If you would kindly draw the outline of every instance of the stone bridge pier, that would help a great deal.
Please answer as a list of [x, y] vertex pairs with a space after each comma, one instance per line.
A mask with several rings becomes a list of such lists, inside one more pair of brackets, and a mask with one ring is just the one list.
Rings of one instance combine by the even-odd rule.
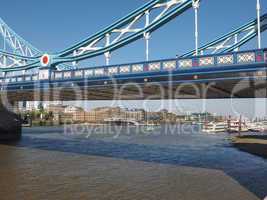
[[4, 141], [15, 141], [20, 139], [21, 138], [22, 130], [22, 125], [21, 120], [18, 114], [16, 114], [16, 111], [18, 107], [18, 104], [14, 102], [12, 102], [8, 104], [2, 101], [0, 101], [0, 142]]

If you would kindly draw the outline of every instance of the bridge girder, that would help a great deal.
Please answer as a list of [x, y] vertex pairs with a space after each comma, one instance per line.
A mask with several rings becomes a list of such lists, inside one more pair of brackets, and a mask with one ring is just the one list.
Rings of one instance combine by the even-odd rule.
[[[260, 70], [249, 72], [241, 72], [220, 74], [216, 72], [212, 74], [198, 75], [197, 79], [191, 75], [180, 77], [173, 77], [172, 81], [168, 81], [164, 79], [157, 79], [151, 78], [149, 82], [144, 82], [142, 78], [138, 80], [132, 80], [133, 84], [127, 80], [118, 85], [104, 80], [100, 82], [98, 81], [89, 85], [84, 85], [84, 81], [78, 82], [76, 80], [75, 87], [73, 84], [46, 83], [42, 83], [33, 87], [25, 86], [6, 86], [8, 90], [2, 90], [0, 94], [1, 98], [5, 97], [12, 102], [19, 101], [54, 101], [93, 100], [150, 100], [173, 99], [204, 99], [237, 98], [267, 98], [267, 89], [266, 91], [267, 80], [266, 69], [262, 68]], [[224, 79], [220, 78], [224, 75]]]
[[[101, 55], [105, 55], [108, 61], [111, 52], [143, 37], [148, 42], [151, 34], [159, 28], [173, 19], [180, 15], [193, 6], [195, 1], [189, 0], [152, 0], [143, 6], [137, 9], [118, 21], [92, 36], [60, 52], [49, 55], [48, 54], [50, 62], [45, 66], [60, 69], [72, 68], [62, 63], [72, 63], [76, 66], [76, 62]], [[34, 68], [40, 68], [43, 63], [41, 57], [44, 54], [24, 40], [5, 24], [1, 18], [0, 21], [0, 32], [9, 45], [14, 49], [13, 53], [8, 53], [4, 51], [0, 51], [0, 71], [4, 72], [28, 70]], [[199, 49], [203, 53], [208, 50], [213, 54], [221, 52], [230, 52], [239, 48], [257, 35], [257, 21], [254, 20], [227, 34], [205, 45]], [[265, 31], [267, 28], [267, 13], [261, 17], [261, 32]], [[196, 51], [192, 51], [181, 56], [183, 57], [193, 56]]]

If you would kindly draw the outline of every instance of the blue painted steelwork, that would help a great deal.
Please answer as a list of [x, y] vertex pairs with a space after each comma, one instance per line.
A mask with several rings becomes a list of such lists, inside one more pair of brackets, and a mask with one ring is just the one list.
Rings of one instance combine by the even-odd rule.
[[[259, 70], [266, 70], [267, 66], [267, 49], [261, 49], [259, 50], [247, 51], [228, 53], [213, 55], [209, 55], [193, 57], [176, 59], [157, 60], [148, 62], [131, 63], [118, 65], [91, 67], [75, 70], [68, 70], [60, 71], [52, 70], [49, 67], [40, 69], [38, 74], [14, 76], [9, 76], [0, 78], [2, 89], [27, 89], [27, 87], [32, 88], [36, 85], [44, 83], [53, 84], [62, 84], [71, 82], [88, 83], [105, 86], [105, 81], [109, 81], [112, 85], [112, 80], [119, 81], [119, 80], [136, 81], [141, 84], [146, 78], [154, 82], [162, 82], [170, 76], [176, 77], [178, 76], [181, 82], [208, 81], [204, 78], [198, 78], [198, 80], [194, 80], [193, 76], [197, 75], [200, 76], [209, 74], [220, 73], [225, 74], [225, 79], [227, 79], [227, 74], [231, 73], [248, 72], [256, 72]], [[184, 80], [185, 75], [191, 77], [189, 80]]]
[[13, 68], [17, 68], [18, 71], [20, 66], [30, 67], [32, 64], [37, 63], [36, 60], [42, 53], [41, 51], [34, 47], [28, 42], [21, 37], [15, 32], [0, 18], [0, 35], [3, 39], [3, 51], [0, 51], [0, 68], [4, 68], [7, 70]]
[[115, 30], [120, 28], [131, 21], [139, 15], [143, 13], [148, 10], [152, 9], [153, 7], [159, 3], [163, 3], [165, 1], [152, 1], [148, 4], [134, 12], [125, 18], [107, 28], [93, 36], [83, 42], [76, 45], [60, 53], [55, 56], [54, 61], [55, 64], [66, 62], [80, 61], [86, 59], [102, 55], [107, 52], [110, 52], [122, 47], [139, 39], [143, 37], [144, 33], [151, 33], [153, 32], [176, 17], [180, 15], [187, 10], [192, 7], [192, 0], [187, 0], [172, 9], [156, 20], [155, 20], [147, 26], [138, 31], [133, 33], [130, 35], [105, 47], [79, 55], [69, 56], [65, 56], [71, 53], [73, 54], [75, 50], [78, 51], [82, 47], [94, 41], [94, 40], [104, 38], [106, 34], [108, 34]]
[[[187, 10], [192, 7], [192, 1], [190, 0], [179, 1], [165, 0], [153, 0], [128, 15], [110, 26], [99, 32], [93, 36], [88, 38], [81, 42], [61, 52], [50, 55], [53, 61], [50, 65], [54, 67], [62, 63], [70, 63], [94, 57], [105, 53], [110, 52], [122, 47], [143, 37], [145, 33], [151, 33], [170, 21]], [[93, 51], [89, 51], [79, 55], [75, 55], [75, 51], [80, 51], [80, 49], [96, 40], [101, 40], [109, 34], [110, 34], [124, 28], [125, 25], [129, 24], [130, 28], [133, 22], [134, 23], [140, 18], [147, 14], [146, 13], [162, 7], [165, 6], [162, 12], [148, 25], [134, 31], [129, 31], [130, 35], [126, 37], [120, 38], [116, 41], [102, 48]], [[41, 64], [37, 65], [38, 58], [34, 58], [35, 60], [34, 62], [26, 65], [25, 66], [21, 65], [18, 67], [14, 67], [10, 69], [1, 69], [1, 71], [9, 71], [24, 70], [34, 68], [39, 68]]]
[[[3, 37], [7, 37], [6, 40], [7, 44], [13, 49], [13, 53], [16, 54], [23, 56], [27, 56], [32, 57], [37, 55], [41, 55], [42, 53], [41, 51], [25, 40], [14, 31], [4, 22], [2, 18], [0, 18], [0, 23], [1, 29], [0, 33], [2, 36]], [[25, 48], [24, 51], [18, 48], [17, 47], [17, 50], [15, 46], [18, 45], [17, 43], [20, 43], [21, 48]], [[12, 39], [16, 39], [16, 44], [15, 43]], [[4, 35], [5, 32], [8, 35]]]
[[[228, 46], [224, 48], [218, 49], [217, 53], [220, 53], [231, 52], [241, 47], [252, 39], [256, 37], [257, 35], [257, 20], [254, 20], [250, 22], [226, 34], [221, 37], [210, 42], [199, 48], [199, 52], [204, 52], [210, 49], [214, 50], [216, 47], [220, 47], [220, 45], [224, 46], [223, 42], [224, 43], [226, 43], [230, 40], [234, 40], [234, 37], [238, 35], [247, 31], [247, 33], [240, 41], [234, 42]], [[261, 32], [263, 32], [267, 30], [267, 14], [265, 14], [261, 16]], [[185, 57], [192, 56], [195, 54], [195, 50], [193, 50], [180, 56], [181, 57]]]
[[[53, 69], [64, 63], [72, 63], [104, 54], [109, 53], [141, 38], [146, 34], [150, 34], [184, 12], [192, 7], [192, 0], [175, 1], [169, 0], [152, 0], [113, 24], [92, 36], [60, 52], [49, 55], [49, 62], [48, 66]], [[255, 52], [249, 55], [233, 54], [210, 55], [206, 57], [196, 57], [192, 58], [188, 56], [193, 56], [193, 51], [183, 55], [184, 59], [174, 59], [165, 64], [163, 61], [152, 61], [155, 63], [145, 62], [135, 64], [140, 66], [133, 67], [134, 63], [129, 65], [129, 69], [125, 66], [91, 67], [82, 72], [82, 77], [92, 75], [92, 77], [106, 75], [109, 73], [115, 76], [119, 72], [126, 74], [141, 71], [138, 73], [151, 72], [157, 72], [166, 69], [174, 71], [196, 67], [203, 67], [208, 68], [212, 66], [224, 66], [237, 65], [244, 60], [248, 59], [249, 62], [253, 62], [253, 59], [257, 57], [256, 53]], [[230, 52], [244, 44], [251, 39], [256, 36], [257, 29], [255, 19], [247, 24], [223, 36], [200, 48], [200, 51], [206, 50], [213, 46], [222, 43], [235, 35], [247, 30], [252, 30], [244, 37], [238, 42], [224, 49], [219, 52]], [[4, 57], [16, 58], [19, 62], [19, 66], [7, 68], [0, 68], [1, 72], [9, 72], [26, 70], [35, 68], [39, 69], [41, 66], [40, 56], [29, 57], [6, 53], [0, 51]], [[149, 13], [156, 9], [164, 7], [162, 12], [152, 21], [148, 20], [146, 26], [138, 29], [131, 29], [131, 26], [144, 16], [148, 17]], [[261, 21], [262, 31], [267, 30], [267, 14], [262, 16]], [[112, 42], [109, 42], [110, 36], [115, 32], [123, 37], [119, 37]], [[93, 46], [97, 43], [106, 39], [106, 45], [101, 47]], [[125, 32], [128, 33], [124, 38], [123, 35]], [[75, 70], [70, 74], [76, 74]], [[109, 69], [108, 67], [113, 67], [113, 69]], [[64, 69], [61, 73], [65, 73]]]
[[91, 42], [100, 37], [105, 37], [106, 34], [111, 32], [113, 30], [122, 27], [132, 21], [134, 18], [148, 10], [154, 7], [156, 4], [164, 2], [164, 0], [153, 0], [151, 1], [139, 8], [129, 14], [116, 22], [105, 28], [94, 35], [90, 37], [89, 37], [73, 46], [68, 48], [61, 52], [57, 53], [55, 53], [61, 57], [66, 56], [72, 54], [75, 49], [76, 51], [76, 49], [86, 45]]

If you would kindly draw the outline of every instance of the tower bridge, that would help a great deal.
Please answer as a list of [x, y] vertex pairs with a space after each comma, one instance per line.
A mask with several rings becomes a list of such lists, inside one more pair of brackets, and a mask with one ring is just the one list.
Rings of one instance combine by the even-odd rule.
[[267, 49], [253, 50], [213, 55], [197, 56], [192, 57], [150, 61], [117, 65], [93, 67], [71, 70], [64, 70], [60, 71], [49, 68], [41, 68], [38, 73], [27, 75], [9, 76], [1, 79], [1, 91], [6, 92], [10, 101], [22, 101], [45, 100], [49, 101], [68, 100], [106, 100], [119, 99], [123, 100], [148, 99], [215, 98], [247, 98], [266, 97], [265, 87], [267, 60]]
[[[263, 47], [261, 33], [267, 30], [267, 14], [261, 15], [260, 0], [257, 1], [257, 18], [252, 16], [252, 20], [229, 32], [201, 46], [199, 42], [198, 25], [198, 10], [208, 2], [204, 0], [152, 0], [104, 29], [64, 50], [48, 54], [39, 50], [25, 40], [9, 27], [4, 21], [0, 18], [0, 34], [3, 39], [4, 46], [0, 50], [0, 91], [2, 104], [8, 103], [12, 105], [19, 101], [45, 100], [50, 101], [65, 100], [108, 100], [117, 99], [121, 100], [138, 99], [185, 99], [196, 98], [200, 99], [221, 98], [266, 98], [266, 85], [267, 49]], [[149, 60], [150, 38], [153, 33], [170, 21], [178, 17], [191, 8], [195, 10], [195, 49], [171, 59]], [[116, 50], [132, 43], [140, 39], [144, 39], [146, 48], [145, 54], [146, 60], [141, 62], [110, 65], [111, 54]], [[103, 54], [107, 64], [103, 66], [86, 66], [80, 67], [79, 62], [93, 58]], [[257, 47], [252, 50], [240, 51], [241, 48], [254, 38], [257, 38]]]

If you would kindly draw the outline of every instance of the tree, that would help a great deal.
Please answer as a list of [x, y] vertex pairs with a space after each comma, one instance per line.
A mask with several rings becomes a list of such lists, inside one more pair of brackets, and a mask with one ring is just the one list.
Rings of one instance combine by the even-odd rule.
[[38, 105], [38, 109], [40, 113], [43, 113], [44, 111], [44, 107], [41, 101]]

